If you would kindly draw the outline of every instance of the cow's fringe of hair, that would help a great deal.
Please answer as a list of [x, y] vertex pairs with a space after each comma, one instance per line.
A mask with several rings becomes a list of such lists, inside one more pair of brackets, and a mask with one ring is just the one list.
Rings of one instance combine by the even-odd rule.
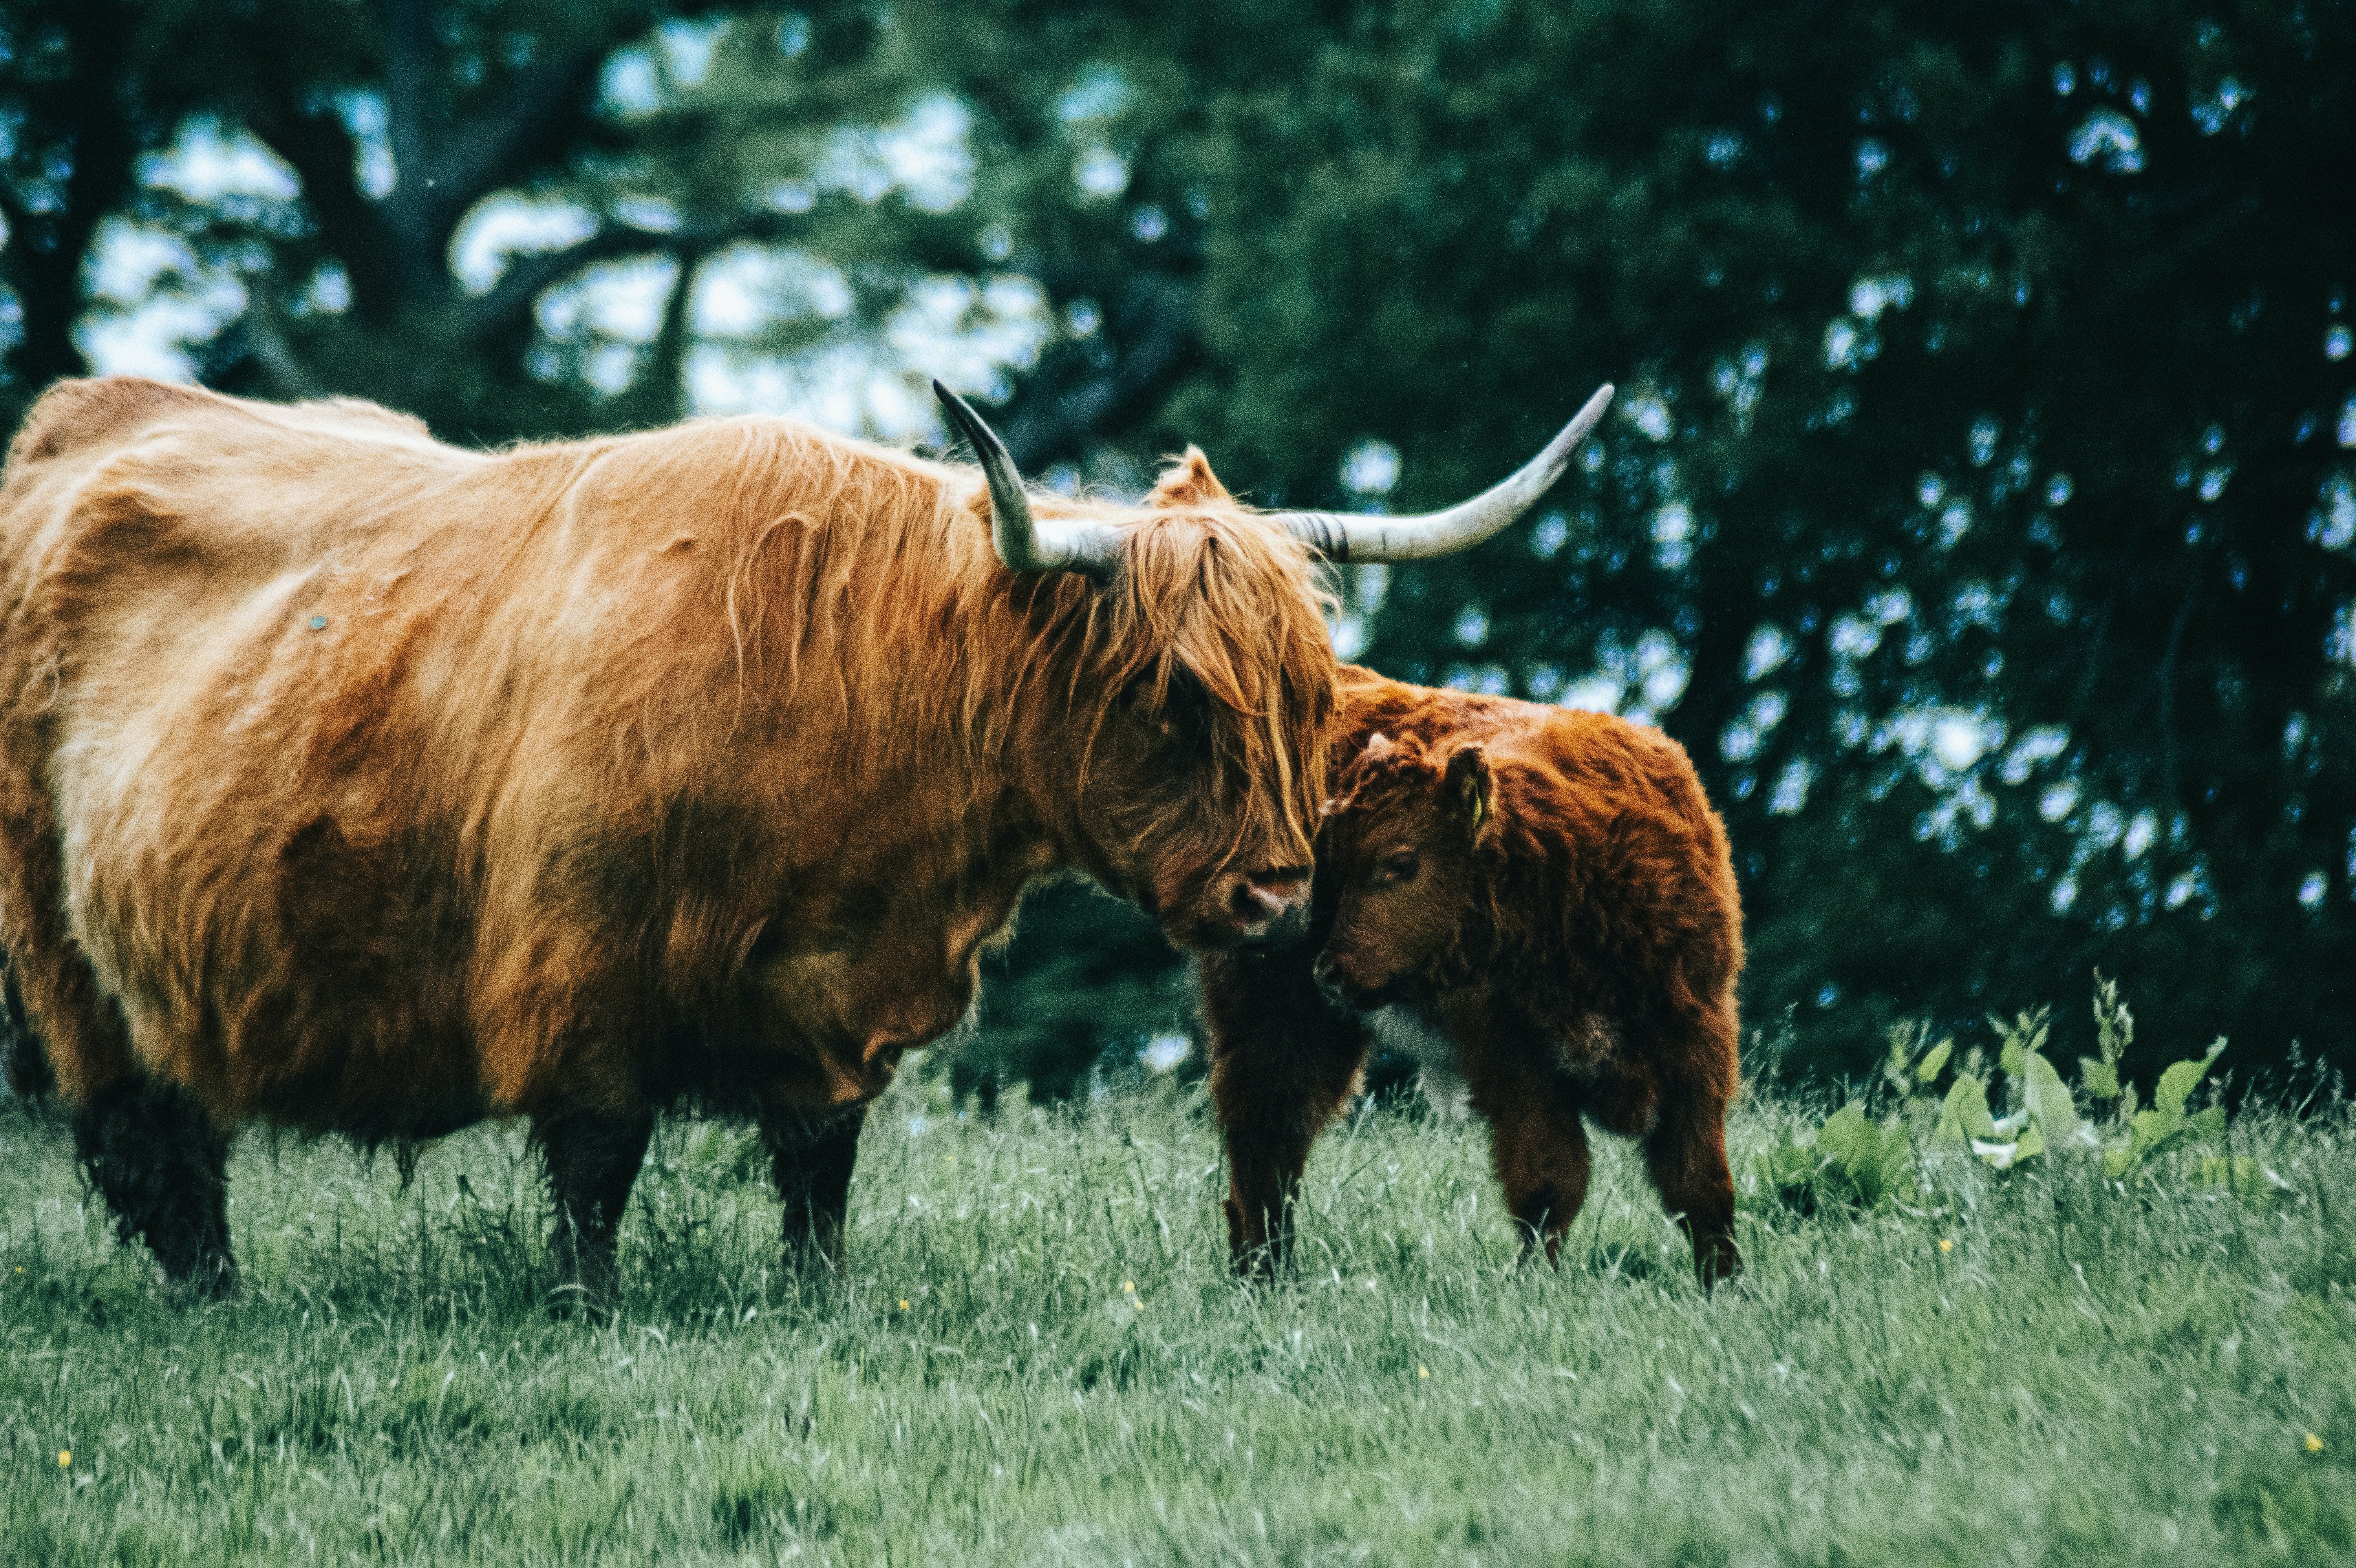
[[[1026, 702], [1059, 703], [1082, 739], [1081, 775], [1113, 706], [1128, 699], [1162, 711], [1181, 678], [1193, 681], [1220, 711], [1210, 735], [1235, 842], [1291, 838], [1307, 862], [1334, 671], [1323, 612], [1305, 548], [1229, 501], [1154, 510], [1038, 494], [1033, 507], [1041, 517], [1108, 521], [1121, 528], [1122, 557], [1108, 583], [1070, 573], [1007, 574], [991, 553], [985, 488], [979, 472], [857, 444], [782, 420], [729, 420], [688, 426], [645, 448], [648, 459], [683, 465], [680, 480], [722, 485], [715, 510], [726, 535], [721, 603], [742, 689], [778, 681], [801, 710], [830, 705], [849, 743], [889, 752], [948, 733], [963, 738], [966, 763], [987, 770], [1002, 761]], [[1136, 839], [1176, 830], [1174, 823], [1149, 814], [1123, 825]], [[601, 446], [591, 462], [631, 462], [636, 441]], [[921, 760], [887, 755], [855, 759], [872, 763]]]
[[[1525, 880], [1515, 871], [1546, 860], [1545, 849], [1519, 825], [1493, 819], [1485, 843], [1475, 847], [1474, 860], [1482, 871], [1446, 946], [1431, 962], [1421, 978], [1437, 988], [1451, 989], [1472, 984], [1481, 976], [1516, 969], [1528, 955], [1511, 952], [1505, 933], [1512, 923], [1500, 918], [1500, 908], [1518, 893], [1533, 901], [1524, 904], [1549, 923], [1558, 914], [1561, 889], [1558, 882], [1537, 877], [1526, 890], [1507, 891], [1505, 883]], [[1401, 735], [1386, 753], [1353, 761], [1339, 785], [1339, 795], [1330, 815], [1373, 814], [1399, 795], [1424, 796], [1438, 787], [1444, 774], [1444, 763], [1429, 755], [1416, 736]]]

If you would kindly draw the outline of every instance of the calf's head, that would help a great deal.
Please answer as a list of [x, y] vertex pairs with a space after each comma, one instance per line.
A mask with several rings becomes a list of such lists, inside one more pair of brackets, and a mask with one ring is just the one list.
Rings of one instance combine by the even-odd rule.
[[1451, 976], [1483, 887], [1480, 850], [1494, 832], [1495, 788], [1487, 757], [1479, 744], [1465, 744], [1434, 755], [1411, 739], [1396, 743], [1378, 734], [1344, 774], [1343, 795], [1328, 809], [1320, 843], [1320, 861], [1336, 903], [1333, 925], [1313, 968], [1320, 984], [1355, 1006], [1369, 1008], [1423, 998]]

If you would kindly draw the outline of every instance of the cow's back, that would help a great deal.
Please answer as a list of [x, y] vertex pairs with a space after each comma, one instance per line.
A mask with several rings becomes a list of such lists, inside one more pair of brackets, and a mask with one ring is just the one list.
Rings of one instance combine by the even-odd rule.
[[[324, 766], [320, 748], [369, 680], [352, 667], [380, 657], [378, 633], [350, 602], [353, 582], [397, 573], [391, 558], [415, 550], [430, 498], [462, 485], [489, 462], [438, 445], [415, 422], [367, 404], [260, 405], [130, 378], [63, 384], [41, 400], [13, 444], [0, 510], [6, 615], [0, 622], [0, 685], [10, 705], [0, 731], [0, 829], [6, 939], [61, 1047], [60, 1078], [80, 1095], [125, 1072], [127, 1044], [102, 992], [131, 1026], [175, 1011], [175, 1028], [148, 1033], [180, 1059], [150, 1063], [184, 1081], [220, 1086], [231, 1038], [268, 1025], [233, 1016], [241, 991], [265, 1010], [301, 1011], [271, 989], [289, 921], [316, 913], [359, 924], [373, 912], [336, 903], [332, 875], [302, 896], [305, 849], [351, 800], [352, 770]], [[299, 1051], [273, 1071], [305, 1072]], [[350, 974], [324, 977], [352, 991]]]
[[[191, 1088], [227, 1125], [252, 1117], [372, 1136], [407, 1136], [533, 1104], [545, 1091], [626, 1099], [651, 1079], [694, 1078], [719, 1041], [755, 1041], [763, 1079], [824, 1104], [853, 1092], [875, 1040], [923, 1040], [952, 1024], [970, 999], [972, 946], [1003, 922], [1028, 860], [965, 876], [966, 779], [935, 759], [958, 639], [888, 632], [948, 624], [965, 560], [989, 557], [988, 529], [958, 528], [932, 466], [776, 421], [714, 421], [635, 436], [477, 455], [438, 445], [412, 422], [363, 405], [257, 405], [183, 389], [100, 381], [60, 388], [27, 424], [0, 496], [0, 557], [9, 587], [0, 634], [0, 925], [76, 1099], [139, 1067]], [[876, 817], [876, 793], [938, 808]], [[874, 721], [916, 706], [932, 727]]]

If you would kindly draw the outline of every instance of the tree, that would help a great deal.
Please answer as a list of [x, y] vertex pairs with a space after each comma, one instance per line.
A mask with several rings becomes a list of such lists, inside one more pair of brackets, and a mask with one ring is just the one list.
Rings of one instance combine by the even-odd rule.
[[[17, 403], [76, 359], [90, 256], [114, 220], [168, 235], [238, 302], [193, 357], [206, 379], [278, 396], [341, 389], [402, 403], [461, 439], [599, 429], [672, 417], [712, 353], [823, 369], [830, 352], [919, 358], [970, 326], [1022, 319], [1019, 340], [962, 361], [1035, 477], [1141, 490], [1157, 455], [1195, 441], [1256, 500], [1416, 507], [1472, 491], [1518, 464], [1601, 379], [1622, 383], [1616, 417], [1540, 517], [1465, 559], [1345, 577], [1341, 645], [1391, 674], [1634, 711], [1684, 741], [1730, 821], [1750, 912], [1749, 1015], [1816, 1072], [1863, 1070], [1889, 1023], [1927, 1014], [1950, 1027], [2077, 988], [2097, 962], [2136, 997], [2154, 1051], [2228, 1029], [2244, 1062], [2305, 1048], [2345, 1064], [2356, 917], [2356, 386], [2350, 372], [2353, 16], [2343, 5], [1951, 4], [1703, 10], [1657, 0], [1055, 5], [1001, 0], [949, 8], [248, 3], [230, 25], [191, 5], [23, 0], [7, 17], [0, 271], [20, 314], [4, 393]], [[1068, 1083], [1073, 1061], [1168, 1023], [1175, 963], [1099, 905], [1055, 899], [1012, 950], [978, 1050]], [[205, 125], [273, 148], [286, 194], [229, 200], [159, 186], [147, 157]], [[463, 278], [449, 264], [493, 213], [530, 208], [552, 226]], [[761, 276], [759, 319], [727, 335], [698, 328], [697, 287]], [[617, 335], [579, 304], [616, 266], [648, 286], [643, 329]], [[937, 295], [948, 325], [913, 352], [894, 324]], [[920, 116], [943, 130], [916, 163], [892, 161]]]
[[[625, 426], [678, 417], [692, 283], [703, 262], [740, 243], [800, 243], [858, 268], [854, 323], [868, 327], [943, 248], [929, 214], [901, 193], [884, 202], [816, 173], [862, 112], [894, 113], [907, 96], [884, 29], [861, 6], [781, 17], [723, 5], [520, 0], [467, 6], [414, 0], [318, 5], [249, 0], [225, 18], [210, 5], [41, 2], [16, 13], [0, 101], [24, 128], [0, 176], [0, 208], [17, 240], [1, 252], [24, 328], [5, 357], [7, 396], [17, 410], [50, 379], [85, 368], [73, 331], [90, 302], [82, 280], [108, 221], [127, 221], [185, 242], [160, 281], [189, 288], [202, 275], [238, 296], [224, 329], [198, 349], [196, 369], [209, 383], [273, 397], [361, 394], [421, 413], [444, 433], [480, 441]], [[548, 302], [599, 268], [630, 261], [659, 274], [659, 325], [642, 344], [547, 327]], [[256, 138], [280, 163], [284, 190], [187, 193], [141, 173], [192, 126]], [[562, 242], [531, 235], [472, 287], [451, 266], [453, 247], [494, 198], [534, 203]]]
[[[2356, 940], [2356, 650], [2350, 267], [2356, 239], [2335, 171], [2356, 165], [2356, 18], [2340, 6], [1816, 6], [1734, 14], [1665, 5], [1430, 4], [1126, 13], [1120, 44], [1063, 69], [1122, 107], [1089, 132], [1133, 169], [1129, 214], [1194, 213], [1192, 308], [1203, 347], [1133, 443], [1142, 452], [1194, 439], [1263, 498], [1385, 502], [1410, 508], [1463, 495], [1519, 462], [1600, 378], [1621, 380], [1620, 419], [1545, 517], [1462, 560], [1355, 576], [1342, 639], [1390, 674], [1649, 712], [1689, 747], [1731, 823], [1751, 914], [1750, 1017], [1791, 1035], [1810, 1071], [1863, 1071], [1888, 1024], [1928, 1013], [1950, 1026], [2083, 986], [2097, 963], [2186, 1037], [2226, 1029], [2262, 1061], [2292, 1044], [2344, 1065], [2356, 981], [2336, 958]], [[1021, 5], [1001, 12], [1009, 38], [1049, 25]]]

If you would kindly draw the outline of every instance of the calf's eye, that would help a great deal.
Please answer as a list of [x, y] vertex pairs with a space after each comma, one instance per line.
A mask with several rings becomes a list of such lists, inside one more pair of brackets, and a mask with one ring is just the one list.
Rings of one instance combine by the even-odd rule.
[[1381, 880], [1386, 884], [1394, 884], [1412, 880], [1419, 871], [1419, 857], [1414, 850], [1405, 850], [1392, 854], [1385, 859], [1380, 869]]

